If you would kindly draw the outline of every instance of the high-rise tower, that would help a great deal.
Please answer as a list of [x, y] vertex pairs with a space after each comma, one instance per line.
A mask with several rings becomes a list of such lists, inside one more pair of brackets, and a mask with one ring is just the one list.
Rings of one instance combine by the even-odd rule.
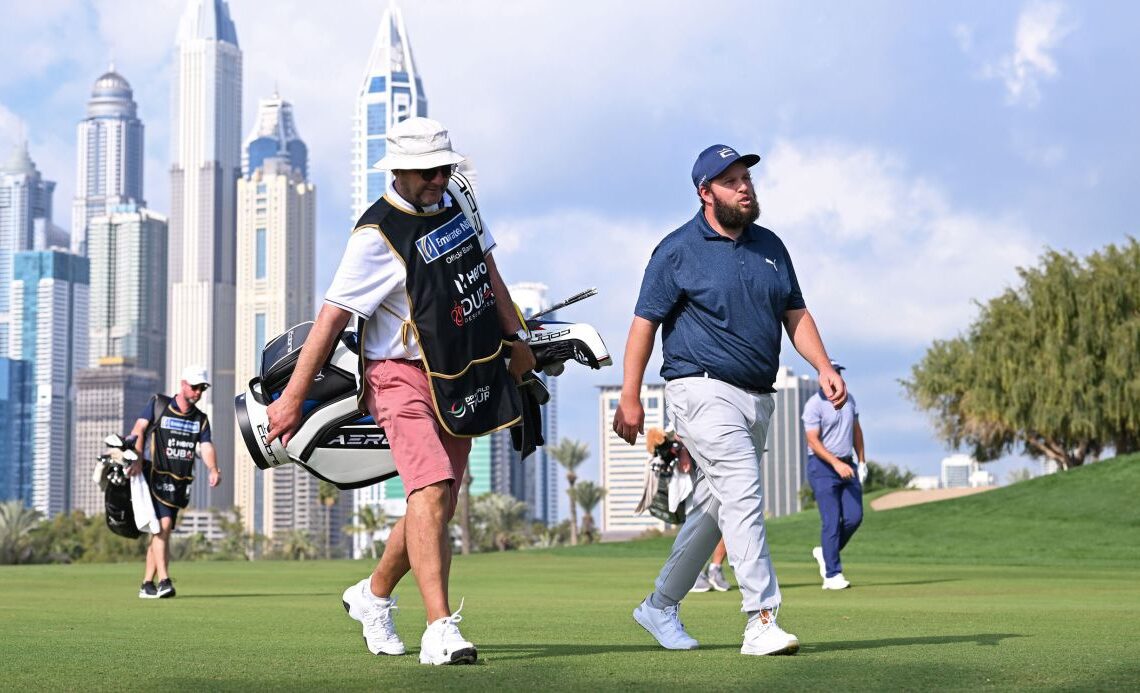
[[[236, 235], [236, 183], [240, 173], [242, 56], [226, 0], [189, 0], [179, 26], [172, 101], [172, 183], [168, 275], [170, 284], [168, 320], [167, 367], [168, 392], [177, 390], [179, 374], [189, 365], [206, 365], [213, 385], [198, 405], [209, 415], [223, 480], [232, 480], [234, 431], [232, 407], [234, 394]], [[233, 497], [233, 483], [228, 481], [211, 490], [205, 482], [192, 486], [191, 504], [197, 507], [230, 507]]]
[[[294, 325], [313, 318], [315, 255], [315, 188], [306, 180], [307, 149], [297, 133], [291, 105], [276, 94], [260, 101], [256, 124], [242, 147], [243, 177], [238, 181], [237, 244], [237, 291], [241, 299], [237, 310], [235, 368], [238, 383], [246, 383], [258, 372], [261, 351], [267, 341]], [[233, 479], [236, 505], [241, 508], [247, 529], [276, 540], [294, 529], [325, 537], [321, 523], [325, 516], [318, 505], [318, 480], [295, 464], [264, 471], [258, 470], [248, 456], [239, 434], [235, 434], [235, 467]]]
[[128, 203], [144, 206], [143, 191], [144, 128], [137, 116], [137, 108], [130, 85], [112, 66], [94, 82], [85, 117], [78, 125], [76, 195], [73, 203], [71, 242], [72, 252], [87, 255], [88, 226], [94, 217], [107, 214], [111, 207]]
[[352, 177], [352, 223], [386, 190], [389, 174], [371, 167], [385, 155], [385, 135], [394, 124], [413, 116], [427, 117], [427, 101], [421, 80], [416, 69], [402, 14], [393, 1], [383, 15], [358, 94], [353, 120]]

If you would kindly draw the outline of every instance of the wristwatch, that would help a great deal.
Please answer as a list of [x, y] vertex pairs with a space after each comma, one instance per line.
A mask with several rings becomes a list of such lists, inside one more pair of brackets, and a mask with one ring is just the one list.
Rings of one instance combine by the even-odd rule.
[[528, 332], [523, 328], [521, 328], [513, 334], [504, 336], [503, 340], [510, 342], [522, 341], [525, 342], [528, 337]]

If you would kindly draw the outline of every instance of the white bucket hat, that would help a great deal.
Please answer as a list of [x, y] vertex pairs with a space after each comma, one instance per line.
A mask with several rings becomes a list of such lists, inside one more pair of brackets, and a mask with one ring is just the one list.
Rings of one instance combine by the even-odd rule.
[[372, 166], [374, 168], [384, 170], [424, 170], [446, 165], [458, 164], [465, 161], [465, 157], [453, 151], [447, 129], [437, 121], [422, 117], [412, 117], [400, 122], [393, 126], [386, 136], [386, 155]]

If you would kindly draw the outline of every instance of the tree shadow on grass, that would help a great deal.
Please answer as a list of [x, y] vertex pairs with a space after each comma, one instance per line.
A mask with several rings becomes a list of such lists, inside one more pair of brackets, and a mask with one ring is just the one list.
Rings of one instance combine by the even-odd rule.
[[302, 596], [321, 597], [333, 596], [340, 593], [332, 592], [293, 592], [289, 593], [236, 593], [214, 594], [195, 594], [179, 595], [175, 598], [179, 600], [192, 599], [213, 599], [236, 598], [253, 598]]
[[1022, 634], [1006, 633], [982, 633], [974, 634], [888, 638], [873, 640], [852, 640], [828, 642], [809, 642], [801, 646], [801, 653], [828, 652], [922, 645], [942, 645], [968, 643], [974, 643], [980, 646], [998, 647], [1004, 639], [1030, 637]]

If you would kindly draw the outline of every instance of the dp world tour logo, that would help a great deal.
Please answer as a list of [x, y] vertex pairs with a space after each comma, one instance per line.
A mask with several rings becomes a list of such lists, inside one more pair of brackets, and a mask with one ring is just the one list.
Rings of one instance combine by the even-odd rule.
[[466, 407], [460, 402], [456, 402], [449, 408], [449, 413], [456, 418], [461, 418], [465, 416], [467, 412]]
[[477, 233], [475, 229], [465, 215], [461, 214], [454, 217], [448, 222], [416, 240], [417, 249], [425, 263], [431, 263], [458, 248]]
[[472, 393], [466, 396], [460, 401], [455, 401], [449, 410], [449, 413], [456, 418], [462, 418], [469, 412], [473, 413], [477, 408], [489, 400], [489, 396], [490, 386], [483, 386], [478, 388]]

